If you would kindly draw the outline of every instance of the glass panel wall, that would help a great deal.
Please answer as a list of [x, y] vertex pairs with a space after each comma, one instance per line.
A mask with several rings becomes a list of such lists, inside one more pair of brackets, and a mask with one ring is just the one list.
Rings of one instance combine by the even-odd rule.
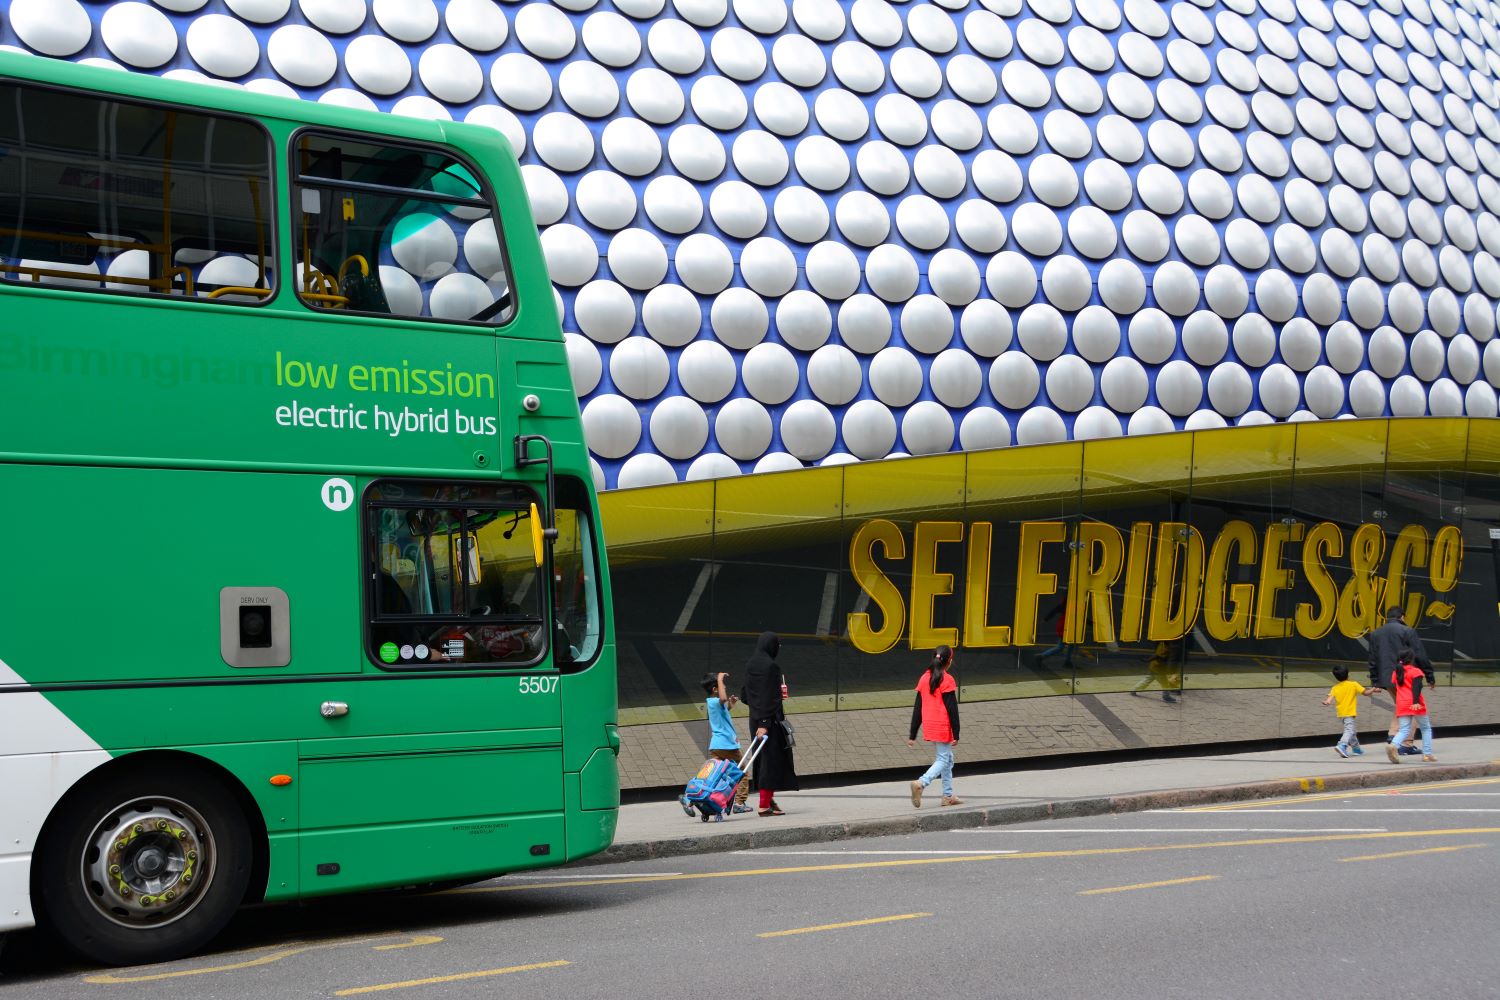
[[[1335, 732], [1337, 720], [1319, 704], [1337, 666], [1359, 681], [1367, 676], [1366, 632], [1382, 623], [1389, 606], [1402, 606], [1440, 671], [1439, 687], [1500, 689], [1500, 428], [1481, 420], [1407, 419], [1271, 425], [905, 459], [604, 494], [600, 503], [613, 572], [623, 723], [694, 722], [703, 718], [701, 677], [723, 669], [737, 679], [760, 631], [781, 633], [789, 712], [799, 717], [799, 765], [805, 773], [903, 766], [913, 687], [937, 644], [955, 647], [967, 760]], [[1454, 692], [1446, 725], [1483, 713], [1469, 694]], [[1372, 705], [1366, 729], [1384, 730], [1385, 707]]]

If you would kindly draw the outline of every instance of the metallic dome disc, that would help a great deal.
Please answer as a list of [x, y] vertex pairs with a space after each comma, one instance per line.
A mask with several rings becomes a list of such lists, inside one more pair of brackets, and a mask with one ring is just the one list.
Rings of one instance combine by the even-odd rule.
[[1055, 152], [1071, 159], [1078, 159], [1087, 155], [1093, 148], [1093, 135], [1088, 126], [1080, 117], [1067, 110], [1057, 109], [1048, 113], [1043, 121], [1043, 134], [1049, 145]]
[[1225, 247], [1234, 261], [1249, 270], [1256, 270], [1264, 266], [1269, 259], [1270, 248], [1263, 229], [1260, 225], [1248, 219], [1237, 219], [1232, 221], [1226, 229], [1224, 237]]
[[1291, 278], [1284, 272], [1272, 269], [1261, 273], [1255, 281], [1254, 292], [1257, 311], [1273, 323], [1284, 323], [1294, 315], [1297, 309], [1298, 299], [1297, 290]]
[[1121, 61], [1132, 71], [1146, 77], [1155, 77], [1163, 71], [1165, 63], [1162, 49], [1150, 38], [1143, 34], [1132, 31], [1120, 37], [1117, 44]]
[[1368, 208], [1363, 198], [1351, 187], [1342, 184], [1334, 187], [1329, 193], [1328, 206], [1335, 222], [1350, 233], [1358, 233], [1364, 230], [1369, 221]]
[[1193, 161], [1196, 151], [1191, 136], [1177, 123], [1162, 119], [1152, 123], [1148, 130], [1148, 139], [1151, 149], [1158, 159], [1169, 166], [1177, 168], [1185, 167]]
[[1044, 204], [1028, 203], [1017, 208], [1011, 219], [1011, 229], [1016, 242], [1026, 251], [1036, 257], [1046, 257], [1056, 252], [1062, 242], [1062, 228], [1056, 214]]
[[1166, 79], [1160, 82], [1157, 88], [1156, 98], [1163, 111], [1175, 120], [1185, 125], [1196, 124], [1203, 117], [1203, 104], [1196, 90], [1179, 80]]
[[1138, 76], [1121, 70], [1111, 76], [1105, 86], [1111, 105], [1120, 113], [1130, 118], [1141, 120], [1150, 117], [1155, 108], [1155, 100], [1149, 87]]
[[1253, 63], [1242, 53], [1233, 49], [1222, 49], [1216, 56], [1216, 64], [1220, 75], [1229, 86], [1242, 93], [1253, 93], [1260, 88], [1260, 80]]
[[1257, 121], [1267, 130], [1278, 136], [1287, 136], [1294, 130], [1296, 122], [1292, 109], [1279, 97], [1267, 91], [1262, 90], [1254, 95], [1251, 100], [1252, 111]]
[[1249, 106], [1238, 93], [1222, 84], [1216, 84], [1209, 88], [1205, 96], [1205, 101], [1209, 114], [1225, 128], [1237, 130], [1245, 127], [1250, 119]]
[[991, 138], [1000, 149], [1015, 155], [1025, 155], [1035, 148], [1039, 135], [1035, 118], [1030, 112], [1011, 104], [1001, 104], [993, 108], [987, 117], [986, 126]]
[[1242, 211], [1250, 218], [1262, 223], [1270, 223], [1276, 220], [1281, 212], [1281, 200], [1276, 188], [1262, 175], [1247, 173], [1242, 175], [1236, 186], [1236, 193]]
[[1181, 209], [1184, 201], [1183, 187], [1176, 172], [1159, 164], [1149, 164], [1139, 171], [1136, 178], [1137, 193], [1145, 205], [1159, 216], [1171, 216]]
[[1212, 71], [1208, 58], [1201, 47], [1185, 39], [1179, 38], [1169, 43], [1167, 47], [1167, 61], [1176, 75], [1192, 84], [1204, 84], [1209, 79]]
[[1118, 236], [1112, 218], [1101, 209], [1091, 206], [1082, 206], [1072, 211], [1068, 217], [1067, 229], [1069, 241], [1077, 251], [1092, 259], [1101, 260], [1108, 258], [1114, 253], [1118, 242]]
[[1122, 210], [1129, 204], [1134, 192], [1131, 180], [1123, 167], [1111, 160], [1103, 158], [1097, 158], [1090, 162], [1084, 172], [1083, 185], [1090, 201], [1106, 211], [1115, 212]]
[[1305, 133], [1321, 142], [1331, 142], [1337, 133], [1337, 127], [1333, 117], [1325, 107], [1315, 99], [1305, 97], [1296, 102], [1294, 109], [1295, 117]]
[[1085, 68], [1096, 73], [1105, 72], [1112, 68], [1116, 60], [1116, 53], [1108, 37], [1096, 29], [1086, 25], [1082, 25], [1069, 30], [1067, 41], [1068, 50], [1076, 61]]
[[1180, 254], [1193, 264], [1200, 266], [1208, 266], [1216, 262], [1220, 255], [1220, 241], [1217, 231], [1209, 221], [1201, 216], [1188, 214], [1178, 219], [1174, 227], [1174, 238]]
[[1104, 101], [1104, 93], [1093, 74], [1074, 66], [1061, 68], [1054, 78], [1054, 85], [1058, 96], [1066, 106], [1081, 114], [1092, 114], [1100, 110]]
[[1292, 143], [1292, 158], [1299, 172], [1309, 179], [1320, 184], [1326, 184], [1333, 176], [1333, 162], [1320, 143], [1306, 137], [1300, 137]]
[[1269, 177], [1278, 178], [1286, 174], [1290, 166], [1290, 161], [1286, 150], [1280, 140], [1266, 132], [1258, 131], [1250, 135], [1246, 144], [1247, 153], [1251, 162], [1259, 172]]
[[1101, 149], [1113, 160], [1122, 164], [1134, 164], [1144, 155], [1145, 141], [1138, 128], [1129, 120], [1118, 115], [1107, 115], [1099, 121], [1096, 127], [1096, 135]]
[[1287, 211], [1296, 221], [1304, 226], [1315, 229], [1323, 224], [1327, 215], [1327, 207], [1320, 188], [1304, 178], [1294, 178], [1285, 185], [1283, 195]]
[[1011, 60], [1006, 62], [1001, 72], [1001, 84], [1007, 94], [1020, 105], [1030, 108], [1041, 108], [1050, 100], [1052, 92], [1048, 77], [1034, 64], [1018, 60]]
[[1244, 154], [1239, 142], [1229, 130], [1220, 125], [1211, 124], [1199, 130], [1197, 139], [1199, 151], [1205, 161], [1218, 170], [1231, 174], [1237, 172], [1243, 164]]
[[1203, 215], [1210, 219], [1220, 220], [1229, 216], [1234, 208], [1234, 196], [1227, 182], [1221, 174], [1211, 169], [1201, 168], [1190, 175], [1188, 185], [1188, 195], [1194, 207]]
[[[1039, 199], [1046, 204], [1055, 207], [1063, 207], [1072, 203], [1077, 197], [1079, 186], [1077, 174], [1067, 160], [1052, 152], [1034, 158], [1028, 169], [1028, 184]], [[1016, 234], [1020, 238], [1019, 227]]]
[[1329, 270], [1340, 277], [1351, 278], [1359, 271], [1360, 259], [1358, 249], [1351, 236], [1342, 230], [1329, 228], [1320, 236], [1319, 251], [1325, 265]]
[[1362, 246], [1362, 254], [1366, 269], [1378, 280], [1384, 282], [1394, 282], [1399, 275], [1400, 271], [1399, 255], [1390, 240], [1380, 233], [1371, 233], [1364, 238]]
[[1160, 217], [1147, 211], [1137, 210], [1128, 214], [1123, 222], [1122, 233], [1126, 246], [1134, 256], [1149, 263], [1159, 261], [1167, 255], [1171, 244], [1167, 230]]
[[1322, 327], [1328, 327], [1337, 320], [1342, 309], [1342, 295], [1338, 285], [1328, 274], [1318, 273], [1309, 276], [1304, 282], [1301, 295], [1304, 310], [1312, 321]]

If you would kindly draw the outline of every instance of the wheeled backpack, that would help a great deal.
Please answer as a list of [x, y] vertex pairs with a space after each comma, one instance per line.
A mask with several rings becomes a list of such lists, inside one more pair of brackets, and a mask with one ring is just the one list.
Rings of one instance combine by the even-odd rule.
[[744, 781], [755, 757], [765, 745], [766, 737], [762, 736], [752, 740], [749, 751], [738, 762], [713, 758], [708, 759], [694, 778], [690, 779], [678, 800], [688, 817], [696, 815], [704, 822], [723, 819], [731, 810], [739, 784]]

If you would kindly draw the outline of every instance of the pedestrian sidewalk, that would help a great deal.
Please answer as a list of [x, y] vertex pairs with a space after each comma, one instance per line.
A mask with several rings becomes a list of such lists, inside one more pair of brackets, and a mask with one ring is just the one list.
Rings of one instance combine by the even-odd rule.
[[927, 755], [914, 754], [910, 778], [777, 795], [786, 816], [764, 818], [750, 812], [707, 823], [686, 816], [675, 798], [622, 806], [614, 846], [589, 861], [603, 863], [839, 840], [1203, 804], [1426, 781], [1500, 775], [1500, 734], [1439, 739], [1436, 763], [1422, 763], [1420, 757], [1402, 757], [1398, 765], [1388, 762], [1382, 742], [1369, 744], [1363, 756], [1342, 760], [1330, 746], [1091, 764], [1060, 768], [1007, 769], [985, 774], [965, 774], [961, 763], [954, 787], [964, 805], [942, 808], [939, 786], [930, 786], [920, 810], [910, 805], [909, 784], [928, 764]]

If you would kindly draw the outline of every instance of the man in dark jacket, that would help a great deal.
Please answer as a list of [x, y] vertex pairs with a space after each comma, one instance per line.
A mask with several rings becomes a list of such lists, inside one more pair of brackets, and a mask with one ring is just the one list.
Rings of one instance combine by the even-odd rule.
[[[1395, 694], [1395, 674], [1402, 650], [1410, 650], [1415, 663], [1422, 671], [1429, 685], [1436, 679], [1433, 668], [1417, 632], [1405, 623], [1403, 610], [1399, 607], [1392, 607], [1387, 612], [1385, 624], [1369, 633], [1367, 637], [1369, 648], [1369, 675], [1372, 686], [1382, 688], [1392, 697], [1393, 713], [1388, 735], [1394, 737], [1398, 727], [1398, 720], [1394, 714]], [[1402, 752], [1416, 752], [1413, 745], [1411, 750]]]

